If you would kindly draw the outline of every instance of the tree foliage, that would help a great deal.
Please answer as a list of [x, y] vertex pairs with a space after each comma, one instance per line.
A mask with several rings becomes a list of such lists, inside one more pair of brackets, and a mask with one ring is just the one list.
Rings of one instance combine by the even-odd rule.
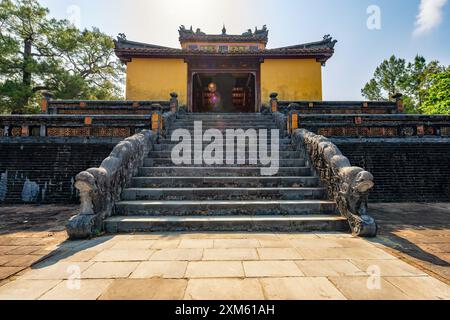
[[447, 70], [441, 73], [433, 75], [431, 78], [430, 89], [429, 87], [428, 93], [421, 107], [422, 111], [427, 114], [450, 114], [450, 67]]
[[417, 55], [413, 61], [408, 63], [403, 59], [398, 58], [393, 55], [389, 59], [382, 62], [376, 69], [373, 77], [365, 86], [362, 90], [362, 93], [365, 98], [376, 101], [387, 101], [396, 93], [400, 93], [404, 94], [404, 102], [407, 112], [412, 113], [416, 113], [425, 112], [426, 109], [422, 108], [423, 103], [427, 100], [431, 86], [434, 82], [434, 77], [439, 74], [445, 71], [445, 67], [441, 66], [438, 61], [432, 61], [428, 63], [424, 57]]
[[50, 19], [48, 10], [44, 8], [35, 0], [1, 0], [0, 5], [0, 112], [9, 112], [20, 113], [36, 109], [38, 101], [43, 92], [50, 92], [55, 98], [70, 99], [118, 99], [121, 95], [121, 89], [120, 84], [122, 80], [123, 67], [114, 54], [114, 43], [112, 39], [95, 28], [91, 30], [80, 30], [65, 20]]

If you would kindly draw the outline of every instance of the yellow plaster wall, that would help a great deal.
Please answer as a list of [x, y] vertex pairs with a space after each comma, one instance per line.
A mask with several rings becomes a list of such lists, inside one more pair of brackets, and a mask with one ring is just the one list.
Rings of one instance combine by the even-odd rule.
[[169, 100], [171, 91], [178, 93], [179, 103], [186, 105], [187, 99], [187, 65], [183, 59], [164, 59], [142, 58], [133, 58], [131, 62], [128, 62], [127, 67], [126, 96], [126, 100]]
[[261, 79], [262, 101], [266, 103], [270, 100], [269, 96], [271, 92], [278, 92], [278, 100], [309, 100], [322, 101], [322, 75], [321, 64], [314, 59], [267, 59], [261, 65]]

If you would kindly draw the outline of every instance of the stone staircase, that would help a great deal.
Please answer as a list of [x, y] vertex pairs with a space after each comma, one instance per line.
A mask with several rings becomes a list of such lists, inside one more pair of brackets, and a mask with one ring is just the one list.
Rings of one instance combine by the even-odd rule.
[[[253, 114], [187, 114], [178, 116], [172, 127], [167, 139], [162, 139], [156, 150], [151, 152], [137, 175], [122, 195], [122, 201], [116, 204], [115, 215], [105, 220], [105, 228], [109, 233], [124, 232], [169, 231], [339, 231], [348, 230], [348, 222], [337, 213], [335, 202], [327, 200], [326, 190], [321, 187], [319, 180], [301, 157], [301, 152], [295, 151], [289, 139], [280, 138], [280, 169], [276, 176], [262, 176], [259, 165], [250, 164], [211, 166], [204, 165], [175, 166], [171, 159], [171, 150], [177, 143], [170, 140], [171, 133], [177, 129], [186, 129], [194, 134], [194, 121], [202, 121], [203, 131], [212, 128], [225, 132], [226, 129], [277, 129], [271, 115]], [[250, 158], [258, 157], [250, 154]]]

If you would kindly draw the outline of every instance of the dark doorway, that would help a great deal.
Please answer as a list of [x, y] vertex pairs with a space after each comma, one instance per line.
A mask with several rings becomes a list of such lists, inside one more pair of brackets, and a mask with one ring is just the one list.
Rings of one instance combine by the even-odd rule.
[[250, 73], [197, 73], [193, 75], [192, 92], [193, 112], [215, 112], [219, 113], [230, 112], [237, 112], [246, 113], [255, 112], [256, 100], [255, 94], [256, 82], [254, 74]]

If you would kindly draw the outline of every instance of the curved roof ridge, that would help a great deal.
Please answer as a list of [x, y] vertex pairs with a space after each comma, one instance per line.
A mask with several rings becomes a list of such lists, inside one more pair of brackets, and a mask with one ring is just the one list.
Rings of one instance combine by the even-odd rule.
[[317, 48], [318, 49], [323, 48], [334, 49], [335, 44], [339, 41], [335, 40], [333, 40], [333, 38], [329, 35], [325, 35], [323, 39], [324, 40], [301, 44], [288, 46], [269, 49], [267, 50], [281, 50], [302, 49], [313, 49]]

